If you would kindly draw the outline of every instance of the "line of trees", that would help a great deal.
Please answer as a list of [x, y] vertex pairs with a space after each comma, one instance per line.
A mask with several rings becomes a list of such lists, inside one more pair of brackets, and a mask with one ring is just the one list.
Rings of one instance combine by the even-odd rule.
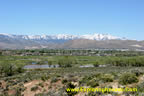
[[144, 56], [144, 52], [142, 51], [129, 51], [125, 50], [125, 51], [118, 50], [112, 49], [114, 50], [110, 50], [106, 49], [108, 50], [103, 49], [99, 50], [89, 49], [40, 49], [26, 50], [22, 49], [24, 50], [4, 50], [0, 51], [3, 52], [0, 54], [7, 55], [27, 55], [25, 56], [30, 55], [62, 55], [60, 56], [64, 55], [68, 55], [79, 56], [85, 55], [83, 56], [90, 56], [88, 55], [95, 56], [130, 56], [128, 57], [133, 56]]
[[96, 62], [94, 64], [95, 67], [98, 67], [100, 65], [107, 64], [111, 66], [117, 66], [124, 67], [128, 66], [137, 67], [143, 67], [144, 65], [144, 57], [112, 57], [108, 58], [104, 58], [103, 60], [96, 60]]

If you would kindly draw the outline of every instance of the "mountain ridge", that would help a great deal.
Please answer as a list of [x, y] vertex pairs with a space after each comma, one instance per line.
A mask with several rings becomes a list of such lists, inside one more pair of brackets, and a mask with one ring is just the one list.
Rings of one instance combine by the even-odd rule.
[[60, 48], [84, 48], [82, 49], [90, 48], [94, 49], [97, 48], [101, 48], [116, 49], [120, 49], [124, 48], [131, 49], [144, 49], [144, 41], [140, 41], [127, 39], [110, 35], [106, 34], [97, 34], [89, 35], [91, 34], [85, 35], [79, 35], [81, 36], [75, 35], [68, 35], [64, 34], [52, 35], [20, 35], [2, 34], [1, 32], [0, 37], [0, 49], [36, 49], [47, 48], [51, 49]]
[[107, 34], [100, 34], [96, 33], [92, 34], [78, 35], [73, 35], [65, 34], [51, 35], [20, 35], [6, 34], [0, 33], [0, 35], [9, 36], [7, 37], [16, 38], [29, 39], [30, 40], [35, 39], [39, 40], [37, 39], [47, 39], [45, 40], [52, 39], [61, 39], [68, 40], [79, 39], [83, 39], [98, 40], [104, 40], [119, 39], [124, 39], [116, 36], [114, 36]]

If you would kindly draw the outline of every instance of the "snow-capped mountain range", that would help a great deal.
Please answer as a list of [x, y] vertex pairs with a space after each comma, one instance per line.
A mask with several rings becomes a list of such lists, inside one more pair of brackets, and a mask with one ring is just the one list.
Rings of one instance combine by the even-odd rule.
[[144, 41], [131, 40], [129, 39], [118, 37], [107, 34], [100, 34], [94, 33], [96, 34], [78, 35], [70, 35], [66, 34], [50, 35], [21, 35], [3, 34], [1, 32], [0, 37], [0, 49], [34, 49], [47, 48], [51, 49], [58, 48], [81, 48], [85, 49], [90, 48], [105, 48], [114, 49], [125, 48], [132, 49], [130, 48], [138, 49], [136, 48], [143, 49], [144, 49]]
[[4, 34], [1, 33], [0, 35], [6, 36], [12, 38], [20, 38], [18, 39], [22, 38], [20, 39], [33, 40], [51, 40], [49, 39], [56, 40], [67, 40], [82, 39], [97, 40], [110, 40], [117, 39], [121, 40], [125, 38], [122, 38], [114, 36], [107, 34], [99, 34], [97, 33], [93, 34], [89, 35], [91, 34], [83, 35], [71, 35], [65, 34], [51, 35], [18, 35]]

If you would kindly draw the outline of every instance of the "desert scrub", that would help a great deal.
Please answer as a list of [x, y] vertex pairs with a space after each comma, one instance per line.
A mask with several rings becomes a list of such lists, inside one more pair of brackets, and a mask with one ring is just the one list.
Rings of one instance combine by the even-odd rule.
[[63, 79], [62, 82], [62, 84], [64, 84], [68, 82], [68, 80], [67, 79]]
[[88, 81], [92, 79], [92, 77], [86, 76], [82, 78], [79, 82], [80, 86], [82, 84], [86, 84], [88, 82], [90, 82]]
[[24, 89], [18, 87], [17, 89], [16, 87], [16, 92], [15, 96], [21, 96], [21, 93]]
[[88, 92], [88, 94], [84, 96], [104, 96], [102, 94], [104, 93], [101, 92]]
[[37, 86], [35, 86], [31, 88], [31, 91], [35, 91], [38, 90], [39, 87]]
[[144, 82], [143, 82], [137, 85], [138, 94], [139, 93], [140, 93], [144, 92]]
[[42, 75], [44, 76], [41, 76], [41, 80], [44, 81], [48, 80], [49, 78], [50, 77], [46, 75]]
[[137, 76], [139, 76], [143, 74], [143, 72], [137, 69], [133, 70], [130, 72], [133, 73]]
[[43, 87], [44, 87], [44, 84], [43, 83], [39, 83], [38, 86]]
[[54, 76], [51, 80], [51, 83], [54, 83], [58, 81], [59, 79], [55, 77]]
[[86, 84], [92, 80], [99, 81], [101, 77], [101, 75], [102, 74], [98, 73], [93, 75], [83, 77], [79, 82], [80, 86], [82, 84]]
[[87, 81], [87, 86], [90, 86], [94, 88], [95, 87], [99, 86], [99, 83], [97, 81], [93, 80], [92, 80], [88, 82]]
[[101, 76], [100, 80], [101, 80], [106, 83], [107, 82], [113, 82], [114, 76], [109, 74], [105, 74]]
[[68, 96], [66, 94], [62, 92], [63, 93], [59, 92], [58, 92], [51, 90], [49, 92], [45, 93], [39, 93], [34, 96]]
[[124, 85], [128, 84], [137, 83], [139, 81], [135, 74], [129, 73], [125, 73], [121, 75], [119, 81], [120, 84]]

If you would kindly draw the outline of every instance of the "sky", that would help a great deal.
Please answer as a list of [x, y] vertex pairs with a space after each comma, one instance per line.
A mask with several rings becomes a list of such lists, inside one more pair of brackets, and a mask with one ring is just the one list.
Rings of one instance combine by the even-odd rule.
[[129, 38], [131, 39], [144, 40], [144, 0], [0, 0], [0, 33], [4, 33], [20, 35], [40, 35], [44, 34], [48, 35], [63, 34], [79, 35], [90, 34], [99, 33], [106, 34], [110, 34], [116, 36]]

